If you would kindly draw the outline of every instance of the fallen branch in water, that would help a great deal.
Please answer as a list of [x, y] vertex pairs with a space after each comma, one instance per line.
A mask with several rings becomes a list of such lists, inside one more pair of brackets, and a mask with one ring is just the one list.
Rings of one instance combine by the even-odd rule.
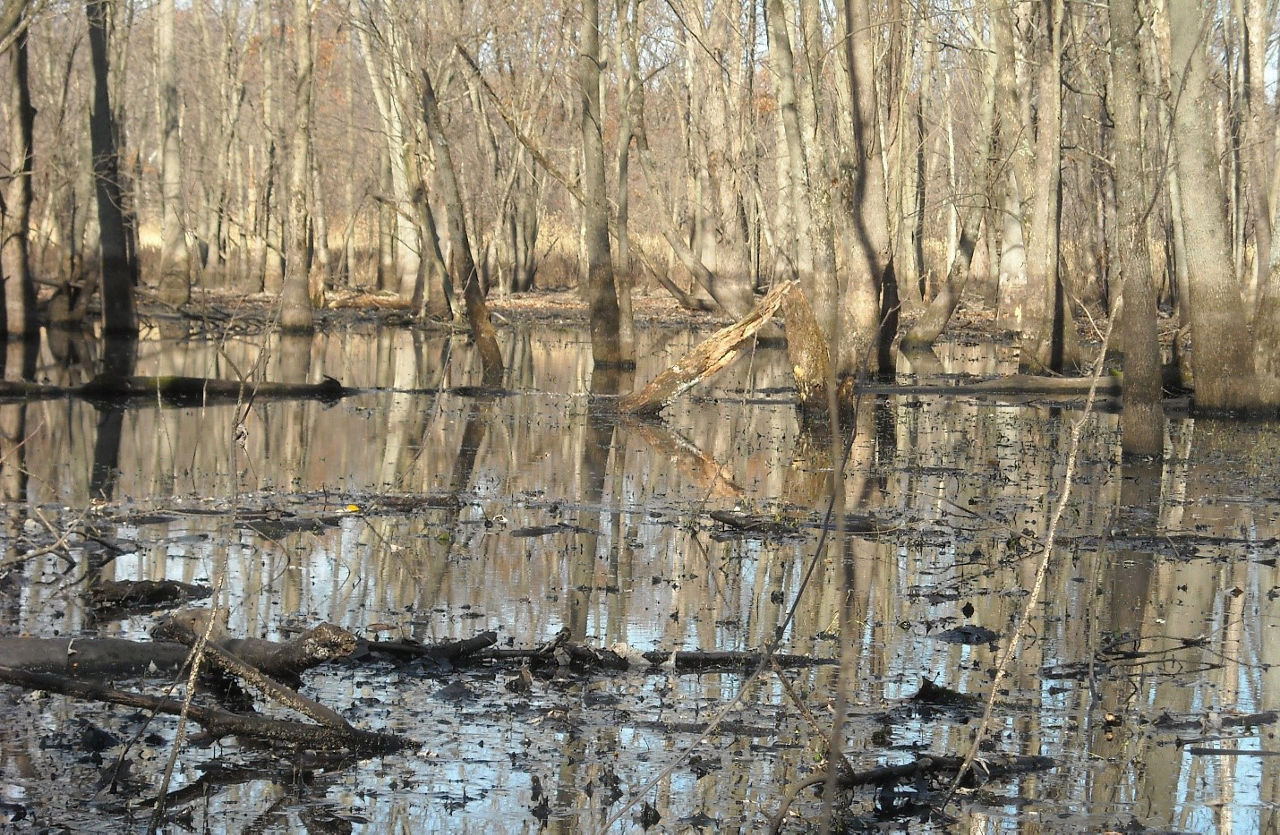
[[[835, 775], [836, 788], [847, 789], [871, 786], [885, 787], [932, 777], [956, 775], [956, 780], [961, 778], [967, 758], [961, 756], [924, 754], [910, 763], [882, 766], [855, 772], [842, 769]], [[1055, 761], [1046, 757], [1030, 755], [993, 755], [974, 762], [971, 772], [979, 772], [983, 782], [1021, 773], [1044, 770], [1052, 767]], [[771, 832], [778, 833], [796, 798], [806, 789], [825, 784], [831, 779], [831, 775], [824, 772], [812, 776], [788, 789], [780, 808], [771, 821]]]
[[[329, 750], [343, 748], [366, 753], [389, 752], [403, 747], [407, 741], [395, 736], [349, 728], [341, 730], [327, 726], [234, 713], [222, 708], [191, 704], [187, 716], [202, 726], [207, 734], [206, 743], [231, 735], [273, 742], [281, 742]], [[112, 688], [93, 682], [46, 673], [37, 673], [0, 665], [0, 681], [26, 688], [54, 692], [80, 699], [99, 701], [177, 716], [183, 712], [182, 701]]]
[[717, 373], [736, 359], [742, 349], [773, 316], [782, 304], [783, 296], [799, 286], [797, 281], [779, 283], [741, 320], [714, 333], [669, 368], [659, 374], [641, 391], [626, 395], [619, 403], [619, 410], [625, 414], [654, 417], [678, 397], [702, 380]]

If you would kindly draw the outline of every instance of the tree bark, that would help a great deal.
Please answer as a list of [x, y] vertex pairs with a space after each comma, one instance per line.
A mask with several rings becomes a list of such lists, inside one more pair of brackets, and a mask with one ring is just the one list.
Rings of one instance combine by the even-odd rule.
[[1230, 409], [1254, 406], [1257, 402], [1250, 341], [1241, 337], [1248, 322], [1237, 278], [1233, 273], [1227, 225], [1225, 190], [1220, 175], [1214, 132], [1215, 93], [1209, 79], [1205, 40], [1209, 26], [1199, 3], [1188, 0], [1173, 0], [1168, 4], [1171, 41], [1170, 81], [1174, 105], [1174, 148], [1180, 188], [1182, 223], [1186, 241], [1192, 342], [1191, 362], [1197, 408]]
[[305, 333], [314, 330], [314, 316], [310, 291], [310, 254], [308, 240], [308, 184], [310, 167], [311, 123], [313, 80], [312, 15], [309, 0], [292, 0], [292, 19], [296, 72], [294, 80], [294, 95], [289, 147], [289, 171], [285, 239], [285, 273], [281, 291], [280, 328], [286, 332]]
[[157, 9], [157, 82], [159, 102], [161, 161], [162, 244], [159, 282], [157, 291], [161, 300], [174, 305], [186, 304], [190, 295], [189, 253], [187, 249], [182, 207], [181, 152], [179, 126], [179, 100], [177, 84], [177, 60], [174, 46], [175, 0], [160, 0]]
[[879, 135], [879, 111], [876, 101], [873, 44], [869, 7], [858, 0], [845, 0], [842, 38], [846, 61], [845, 71], [850, 94], [854, 146], [851, 172], [841, 172], [850, 179], [843, 184], [849, 191], [846, 202], [855, 235], [848, 255], [847, 276], [840, 303], [842, 338], [836, 362], [837, 375], [853, 378], [862, 370], [892, 371], [892, 368], [874, 368], [873, 362], [882, 365], [885, 358], [880, 349], [891, 328], [887, 313], [896, 317], [896, 310], [881, 305], [887, 279], [892, 279], [888, 213]]
[[116, 128], [109, 89], [108, 29], [110, 0], [87, 0], [86, 9], [94, 87], [93, 102], [90, 114], [90, 134], [100, 239], [103, 333], [119, 336], [136, 336], [138, 329], [134, 288], [138, 273], [136, 254], [129, 245], [123, 203], [116, 138]]
[[1032, 177], [1032, 211], [1027, 253], [1027, 289], [1024, 324], [1020, 345], [1020, 367], [1029, 372], [1058, 371], [1075, 363], [1072, 339], [1074, 329], [1069, 306], [1065, 302], [1060, 273], [1060, 237], [1062, 170], [1062, 60], [1065, 0], [1051, 0], [1040, 8], [1033, 41], [1038, 65], [1036, 74], [1037, 104], [1034, 128], [1035, 142], [1035, 165]]
[[11, 52], [12, 71], [9, 89], [9, 149], [12, 168], [9, 173], [10, 181], [0, 206], [0, 276], [3, 280], [4, 303], [0, 313], [4, 318], [2, 330], [11, 338], [26, 339], [37, 335], [35, 289], [30, 262], [29, 231], [32, 200], [33, 144], [34, 109], [31, 102], [28, 69], [28, 37], [25, 25], [17, 33]]
[[1117, 218], [1117, 259], [1122, 278], [1121, 344], [1124, 352], [1123, 405], [1121, 417], [1123, 451], [1129, 455], [1160, 456], [1163, 451], [1164, 425], [1160, 352], [1157, 336], [1157, 311], [1148, 250], [1147, 215], [1142, 169], [1140, 33], [1142, 24], [1136, 0], [1112, 0], [1109, 6], [1112, 80], [1110, 113], [1114, 126], [1115, 190]]
[[424, 67], [421, 73], [423, 86], [421, 104], [427, 132], [437, 154], [437, 170], [446, 206], [450, 243], [451, 271], [455, 279], [461, 282], [471, 331], [481, 355], [483, 385], [496, 388], [502, 384], [504, 369], [503, 361], [478, 275], [467, 233], [464, 208], [448, 139], [444, 132], [438, 105], [429, 73]]
[[579, 50], [580, 124], [583, 160], [583, 226], [587, 265], [587, 301], [590, 312], [590, 327], [593, 359], [596, 365], [615, 366], [623, 362], [619, 336], [620, 314], [610, 247], [608, 208], [606, 198], [605, 165], [601, 120], [600, 92], [601, 56], [598, 0], [583, 0]]
[[1003, 53], [997, 49], [993, 35], [986, 44], [985, 89], [978, 131], [973, 140], [975, 144], [975, 180], [969, 191], [980, 204], [964, 207], [963, 221], [956, 250], [951, 260], [948, 272], [937, 292], [915, 324], [904, 334], [901, 345], [902, 350], [922, 350], [931, 347], [943, 331], [960, 302], [969, 277], [983, 217], [989, 205], [990, 182], [993, 171], [993, 140], [995, 128], [996, 88]]

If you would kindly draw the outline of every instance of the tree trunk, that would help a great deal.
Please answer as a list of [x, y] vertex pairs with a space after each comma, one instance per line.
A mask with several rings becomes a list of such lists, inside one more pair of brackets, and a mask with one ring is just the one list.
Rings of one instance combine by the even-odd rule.
[[1062, 142], [1062, 52], [1065, 6], [1063, 0], [1051, 0], [1040, 9], [1034, 41], [1036, 58], [1039, 62], [1036, 74], [1037, 100], [1035, 131], [1035, 166], [1032, 178], [1032, 215], [1027, 254], [1027, 290], [1023, 333], [1020, 342], [1020, 367], [1029, 372], [1060, 371], [1075, 360], [1068, 356], [1067, 331], [1073, 330], [1069, 307], [1063, 304], [1060, 271], [1060, 245]]
[[1139, 52], [1141, 19], [1136, 0], [1110, 0], [1112, 90], [1110, 112], [1114, 127], [1115, 188], [1117, 219], [1115, 229], [1120, 238], [1115, 248], [1123, 283], [1122, 297], [1121, 342], [1124, 353], [1122, 444], [1125, 454], [1159, 457], [1163, 452], [1164, 418], [1161, 404], [1162, 386], [1159, 344], [1157, 340], [1157, 314], [1148, 247], [1146, 199], [1142, 171], [1142, 140], [1140, 124], [1142, 71]]
[[116, 129], [109, 91], [108, 29], [110, 0], [88, 0], [86, 7], [94, 84], [94, 94], [90, 117], [90, 130], [100, 242], [102, 303], [104, 333], [119, 336], [136, 336], [138, 329], [134, 290], [138, 272], [135, 253], [129, 247], [119, 170], [119, 160], [116, 145]]
[[996, 86], [1003, 53], [997, 49], [993, 37], [988, 39], [986, 55], [985, 89], [978, 132], [973, 139], [975, 147], [975, 181], [968, 190], [980, 204], [965, 207], [960, 235], [947, 275], [922, 315], [903, 337], [901, 346], [904, 351], [908, 349], [921, 350], [932, 346], [944, 329], [958, 306], [968, 281], [983, 217], [990, 203], [988, 197], [992, 172], [992, 147], [995, 128]]
[[280, 328], [285, 331], [303, 333], [313, 330], [314, 324], [310, 287], [309, 226], [307, 194], [310, 167], [311, 119], [313, 83], [312, 18], [309, 0], [292, 0], [292, 20], [296, 69], [292, 121], [290, 133], [290, 162], [286, 213], [285, 260], [285, 274], [281, 291]]
[[[844, 184], [850, 192], [846, 201], [854, 231], [847, 268], [848, 276], [840, 303], [842, 339], [835, 362], [837, 375], [853, 377], [861, 370], [871, 370], [874, 362], [885, 360], [880, 348], [885, 336], [888, 310], [881, 306], [886, 281], [892, 279], [888, 216], [879, 135], [879, 120], [875, 86], [873, 44], [869, 7], [858, 0], [845, 0], [842, 38], [850, 96], [854, 146], [851, 177]], [[893, 370], [881, 367], [875, 370], [886, 372]]]
[[427, 132], [437, 154], [437, 171], [445, 200], [449, 231], [451, 271], [455, 279], [462, 282], [464, 299], [471, 331], [481, 355], [483, 385], [496, 388], [502, 384], [504, 370], [502, 357], [480, 284], [466, 229], [464, 208], [448, 139], [444, 132], [437, 101], [429, 73], [424, 67], [422, 73], [423, 90], [421, 104]]
[[583, 0], [579, 50], [579, 84], [581, 96], [580, 124], [583, 156], [583, 226], [587, 265], [587, 289], [593, 357], [596, 365], [615, 366], [623, 361], [619, 337], [620, 315], [610, 248], [608, 208], [606, 198], [605, 163], [602, 134], [600, 98], [600, 75], [601, 59], [598, 0]]
[[11, 338], [24, 339], [37, 337], [35, 288], [30, 265], [29, 230], [33, 192], [31, 179], [33, 170], [33, 128], [35, 111], [31, 103], [28, 70], [28, 32], [24, 27], [17, 35], [11, 50], [12, 71], [9, 90], [9, 157], [11, 161], [10, 181], [0, 205], [0, 274], [4, 288], [4, 303], [0, 313], [4, 318], [2, 330]]
[[181, 159], [179, 125], [179, 100], [177, 84], [177, 61], [174, 45], [175, 0], [160, 0], [157, 9], [157, 83], [159, 102], [161, 161], [162, 242], [160, 273], [157, 291], [161, 300], [174, 305], [186, 304], [190, 296], [189, 256], [186, 241], [182, 208], [181, 179]]
[[1190, 0], [1171, 0], [1169, 7], [1171, 43], [1170, 87], [1175, 105], [1173, 118], [1175, 159], [1179, 179], [1182, 220], [1189, 273], [1190, 319], [1193, 347], [1191, 359], [1197, 408], [1230, 409], [1257, 405], [1252, 368], [1251, 344], [1241, 335], [1248, 323], [1237, 277], [1233, 274], [1224, 189], [1220, 176], [1214, 132], [1215, 91], [1209, 79], [1205, 41], [1209, 26], [1199, 4]]

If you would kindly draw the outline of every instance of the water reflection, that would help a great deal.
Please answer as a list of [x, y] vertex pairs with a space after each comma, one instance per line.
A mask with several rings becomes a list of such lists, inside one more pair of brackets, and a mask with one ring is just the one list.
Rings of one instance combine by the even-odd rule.
[[[292, 625], [332, 620], [357, 632], [442, 640], [492, 629], [518, 647], [545, 640], [566, 625], [582, 640], [650, 649], [756, 649], [775, 633], [814, 549], [832, 465], [829, 440], [805, 432], [782, 394], [789, 382], [784, 353], [766, 348], [670, 408], [662, 425], [617, 420], [611, 397], [634, 383], [592, 371], [583, 333], [544, 326], [506, 334], [507, 393], [477, 397], [478, 365], [464, 340], [404, 330], [353, 329], [288, 340], [248, 334], [212, 341], [141, 340], [128, 373], [318, 382], [327, 375], [361, 391], [337, 403], [261, 400], [188, 409], [141, 404], [103, 410], [69, 399], [0, 404], [0, 473], [10, 521], [6, 554], [30, 508], [59, 508], [64, 525], [86, 512], [123, 550], [103, 568], [108, 579], [223, 580], [235, 632], [282, 638]], [[1135, 819], [1152, 828], [1275, 828], [1276, 758], [1192, 755], [1179, 737], [1225, 747], [1262, 746], [1254, 732], [1214, 721], [1225, 714], [1277, 709], [1277, 657], [1265, 635], [1277, 622], [1274, 551], [1280, 436], [1275, 425], [1173, 420], [1165, 466], [1120, 465], [1115, 416], [1090, 417], [1073, 495], [1045, 593], [999, 711], [998, 749], [1054, 756], [1057, 769], [1002, 784], [963, 813], [970, 829], [1002, 829], [1036, 815], [1069, 814], [1069, 826], [1095, 830]], [[888, 714], [928, 676], [965, 692], [983, 692], [995, 657], [991, 645], [945, 643], [935, 636], [956, 625], [988, 628], [1006, 639], [1040, 560], [1035, 546], [1060, 488], [1073, 407], [918, 395], [881, 395], [861, 410], [844, 482], [844, 506], [895, 522], [895, 531], [832, 543], [786, 637], [788, 651], [847, 658], [848, 667], [790, 671], [787, 677], [811, 713], [827, 723], [840, 674], [846, 683], [849, 755], [861, 765], [904, 760], [913, 750], [962, 751], [971, 730], [959, 717]], [[532, 695], [514, 698], [496, 678], [470, 682], [474, 700], [446, 705], [431, 697], [442, 683], [416, 672], [332, 668], [309, 682], [322, 697], [371, 727], [391, 727], [421, 740], [424, 748], [321, 780], [307, 797], [410, 831], [538, 828], [537, 797], [546, 797], [550, 829], [578, 830], [602, 824], [615, 801], [667, 765], [742, 682], [738, 675], [643, 675], [539, 681]], [[737, 725], [649, 797], [671, 829], [701, 813], [728, 827], [764, 822], [786, 784], [811, 772], [823, 745], [773, 678], [731, 719]], [[68, 633], [93, 623], [53, 556], [24, 566], [18, 595], [3, 598], [10, 632]], [[74, 385], [120, 357], [49, 337], [37, 353], [6, 356], [5, 376]], [[224, 791], [199, 813], [212, 829], [240, 829], [284, 797], [265, 780]], [[802, 538], [720, 538], [705, 512], [738, 504], [750, 512], [803, 518]], [[27, 786], [62, 761], [30, 735], [5, 738], [4, 780]], [[694, 343], [693, 334], [643, 332], [637, 380], [647, 380]], [[942, 375], [1010, 371], [1008, 359], [981, 346], [946, 346], [938, 358]], [[108, 629], [140, 636], [152, 621], [140, 616]], [[48, 707], [47, 724], [60, 727], [77, 707]], [[1163, 712], [1197, 727], [1155, 725]], [[284, 804], [293, 823], [314, 808]], [[181, 781], [198, 780], [194, 751]]]

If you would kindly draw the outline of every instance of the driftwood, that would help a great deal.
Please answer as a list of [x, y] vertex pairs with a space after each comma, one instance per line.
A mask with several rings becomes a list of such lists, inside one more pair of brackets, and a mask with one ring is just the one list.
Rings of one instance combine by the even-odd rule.
[[[131, 677], [155, 673], [169, 673], [183, 666], [190, 652], [189, 647], [175, 639], [167, 641], [165, 630], [157, 630], [162, 640], [143, 642], [113, 638], [50, 638], [16, 637], [0, 638], [0, 664], [29, 671], [87, 678]], [[286, 642], [279, 643], [258, 639], [236, 639], [223, 636], [217, 641], [218, 646], [271, 677], [287, 681], [296, 681], [299, 672], [350, 652], [355, 640], [349, 633], [329, 624], [321, 624]]]
[[[177, 613], [157, 627], [153, 634], [162, 639], [174, 639], [177, 643], [160, 642], [148, 646], [154, 656], [157, 647], [178, 647], [184, 664], [190, 645], [196, 645], [202, 636], [209, 635], [202, 654], [210, 665], [236, 677], [273, 700], [315, 721], [317, 725], [238, 714], [224, 709], [191, 703], [186, 714], [203, 726], [213, 740], [230, 734], [311, 746], [369, 751], [394, 749], [402, 744], [396, 737], [356, 730], [339, 713], [295, 691], [245, 659], [250, 658], [273, 670], [282, 679], [296, 681], [298, 670], [350, 653], [357, 644], [353, 635], [326, 623], [283, 645], [255, 639], [229, 639], [225, 630], [229, 611], [224, 609], [192, 609]], [[165, 713], [180, 714], [184, 705], [180, 701], [119, 690], [84, 679], [89, 673], [80, 663], [81, 651], [73, 640], [64, 645], [62, 658], [48, 657], [43, 671], [37, 658], [25, 669], [12, 664], [24, 651], [48, 649], [48, 644], [21, 643], [22, 639], [8, 639], [14, 652], [0, 642], [0, 681]], [[99, 660], [134, 642], [117, 641], [103, 648]], [[74, 675], [49, 673], [48, 666], [59, 664]], [[87, 646], [109, 639], [88, 640]], [[171, 663], [177, 653], [169, 649]], [[119, 666], [108, 671], [119, 673]]]
[[94, 584], [87, 592], [88, 601], [95, 609], [117, 611], [158, 608], [180, 604], [210, 596], [211, 590], [210, 586], [184, 583], [169, 580], [155, 581], [113, 581], [103, 580]]
[[358, 641], [355, 650], [351, 656], [351, 660], [359, 660], [370, 654], [386, 655], [401, 661], [422, 660], [455, 665], [497, 643], [497, 632], [488, 631], [471, 638], [431, 645], [426, 645], [406, 640]]
[[[622, 671], [626, 670], [694, 672], [753, 669], [765, 659], [762, 653], [746, 651], [682, 651], [670, 652], [656, 651], [640, 652], [622, 643], [610, 649], [594, 649], [574, 642], [567, 628], [563, 628], [553, 639], [531, 650], [513, 649], [490, 649], [478, 654], [480, 658], [499, 660], [517, 660], [535, 667], [552, 665], [586, 671]], [[769, 658], [782, 667], [803, 667], [839, 663], [834, 659], [775, 653]]]
[[781, 282], [761, 299], [753, 309], [739, 321], [718, 331], [703, 341], [674, 365], [662, 372], [641, 391], [627, 395], [619, 401], [619, 410], [626, 414], [653, 417], [682, 394], [704, 379], [718, 372], [730, 364], [754, 335], [769, 321], [782, 304], [783, 296], [799, 286], [797, 281]]
[[[352, 728], [340, 731], [331, 727], [234, 713], [223, 709], [192, 703], [186, 715], [206, 729], [208, 743], [229, 735], [326, 749], [343, 748], [369, 753], [394, 751], [407, 743], [399, 737]], [[0, 682], [67, 695], [77, 698], [100, 701], [172, 715], [182, 714], [183, 703], [178, 700], [155, 697], [140, 693], [120, 690], [85, 680], [0, 666]]]
[[158, 402], [173, 406], [188, 406], [267, 399], [314, 399], [333, 404], [355, 392], [330, 377], [317, 384], [240, 381], [178, 376], [130, 376], [124, 377], [100, 376], [83, 385], [70, 387], [45, 385], [22, 381], [0, 381], [0, 400], [23, 400], [77, 397], [97, 402], [132, 404], [142, 401]]
[[[712, 519], [733, 530], [744, 534], [764, 537], [773, 536], [795, 536], [805, 527], [814, 525], [813, 520], [796, 515], [774, 516], [761, 516], [730, 510], [728, 511], [712, 511], [708, 514]], [[896, 529], [892, 526], [885, 524], [870, 516], [859, 514], [847, 514], [844, 519], [843, 528], [846, 534], [861, 535], [874, 535], [888, 533]], [[833, 530], [836, 526], [833, 521], [828, 527]]]

